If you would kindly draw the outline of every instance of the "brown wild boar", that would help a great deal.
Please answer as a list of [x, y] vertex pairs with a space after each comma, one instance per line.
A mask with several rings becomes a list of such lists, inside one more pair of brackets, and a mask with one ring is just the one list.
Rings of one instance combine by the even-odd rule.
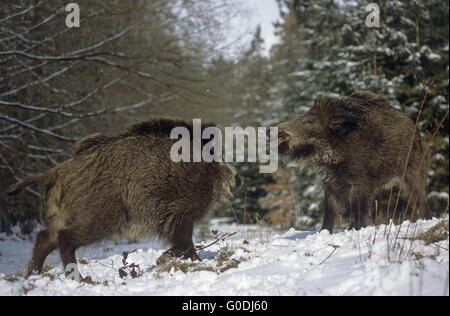
[[427, 216], [425, 154], [419, 132], [414, 132], [415, 124], [408, 116], [392, 107], [386, 97], [369, 92], [356, 92], [346, 97], [319, 97], [309, 111], [293, 120], [279, 125], [279, 152], [292, 160], [297, 159], [303, 160], [321, 174], [325, 187], [325, 214], [322, 228], [332, 232], [336, 216], [348, 209], [352, 218], [351, 228], [359, 229], [368, 224], [368, 217], [370, 210], [374, 205], [377, 192], [391, 188], [397, 183], [401, 182], [401, 195], [404, 200], [408, 201], [416, 217], [423, 217]]
[[[76, 144], [77, 150], [72, 157], [47, 172], [32, 176], [12, 186], [8, 191], [8, 195], [15, 195], [30, 184], [45, 184], [47, 191], [44, 206], [44, 215], [46, 229], [38, 233], [37, 239], [30, 264], [26, 273], [41, 272], [46, 257], [55, 249], [59, 249], [65, 270], [68, 264], [76, 263], [75, 252], [77, 248], [91, 244], [97, 241], [115, 236], [127, 237], [132, 239], [157, 235], [167, 240], [173, 246], [158, 259], [159, 264], [171, 256], [198, 259], [192, 240], [194, 223], [202, 218], [209, 209], [217, 203], [229, 199], [240, 182], [234, 168], [228, 164], [220, 162], [176, 163], [171, 160], [170, 153], [171, 147], [177, 140], [170, 140], [170, 132], [175, 127], [187, 127], [192, 136], [192, 124], [180, 120], [164, 119], [156, 119], [131, 126], [124, 133], [114, 137], [109, 137], [97, 134], [87, 137]], [[203, 128], [214, 125], [204, 123]]]

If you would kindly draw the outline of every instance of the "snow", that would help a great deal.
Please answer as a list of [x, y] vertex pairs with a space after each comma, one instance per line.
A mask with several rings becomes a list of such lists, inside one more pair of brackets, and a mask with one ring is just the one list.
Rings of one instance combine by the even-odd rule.
[[[46, 276], [33, 276], [26, 280], [14, 273], [22, 271], [30, 254], [33, 240], [0, 235], [0, 295], [221, 295], [324, 295], [329, 296], [346, 295], [448, 295], [449, 255], [449, 239], [427, 245], [422, 241], [409, 238], [429, 229], [443, 220], [434, 219], [414, 223], [406, 222], [399, 226], [391, 225], [365, 228], [359, 231], [339, 231], [332, 235], [327, 232], [310, 232], [291, 230], [283, 232], [278, 232], [266, 227], [229, 225], [219, 223], [211, 229], [236, 234], [200, 251], [201, 263], [186, 263], [210, 267], [210, 271], [184, 272], [173, 269], [158, 273], [154, 263], [164, 250], [162, 243], [147, 240], [136, 243], [126, 243], [103, 242], [77, 251], [77, 259], [83, 258], [83, 264], [79, 264], [82, 276], [90, 276], [97, 284], [78, 283], [64, 278], [61, 265], [57, 254], [52, 254], [48, 261], [53, 267]], [[122, 265], [123, 251], [130, 252], [127, 262], [138, 264], [143, 274], [134, 279], [129, 276], [120, 279], [118, 270]], [[221, 272], [217, 269], [219, 253], [230, 252], [229, 262], [238, 262], [237, 267]], [[211, 239], [202, 243], [206, 245], [215, 240]]]
[[436, 62], [441, 60], [441, 56], [439, 54], [433, 53], [429, 53], [428, 58], [433, 61], [437, 61]]
[[433, 191], [428, 194], [428, 197], [436, 197], [440, 199], [448, 200], [449, 198], [449, 194], [446, 192], [439, 192]]
[[299, 71], [293, 72], [289, 74], [288, 75], [288, 76], [295, 77], [303, 77], [311, 75], [312, 72], [310, 70], [306, 70], [304, 71]]

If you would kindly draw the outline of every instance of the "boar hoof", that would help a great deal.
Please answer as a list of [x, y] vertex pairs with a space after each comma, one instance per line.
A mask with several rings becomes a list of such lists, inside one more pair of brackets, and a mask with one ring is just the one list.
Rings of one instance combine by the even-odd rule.
[[27, 279], [31, 276], [34, 275], [38, 275], [40, 274], [39, 271], [33, 269], [28, 267], [26, 271], [23, 273], [23, 277], [26, 279]]
[[177, 258], [181, 258], [182, 260], [191, 259], [192, 261], [199, 260], [200, 260], [197, 253], [194, 248], [184, 249], [174, 248], [172, 248], [166, 251], [158, 258], [156, 263], [158, 266], [166, 264]]

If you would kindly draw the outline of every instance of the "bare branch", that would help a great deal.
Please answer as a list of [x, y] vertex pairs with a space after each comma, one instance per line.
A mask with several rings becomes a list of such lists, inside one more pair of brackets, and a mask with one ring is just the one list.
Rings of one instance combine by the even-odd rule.
[[[17, 55], [32, 59], [38, 60], [55, 61], [68, 61], [80, 59], [84, 59], [88, 57], [92, 57], [106, 55], [114, 56], [118, 57], [127, 58], [124, 54], [108, 52], [99, 52], [94, 54], [80, 55], [92, 51], [103, 46], [120, 38], [130, 30], [133, 26], [126, 27], [126, 28], [120, 32], [97, 43], [88, 47], [77, 50], [62, 56], [38, 55], [27, 53], [26, 50], [21, 51], [15, 50], [4, 51], [0, 51], [0, 56], [4, 56]], [[17, 37], [26, 41], [28, 41], [24, 38], [20, 36], [22, 35], [13, 33]], [[36, 41], [36, 43], [41, 43], [45, 41]]]
[[[133, 109], [137, 109], [142, 107], [155, 101], [158, 98], [151, 98], [140, 102], [133, 105], [126, 106], [122, 107], [115, 108], [112, 113], [116, 113], [125, 111]], [[158, 99], [159, 102], [163, 102], [168, 100], [172, 98], [172, 96], [168, 94]]]
[[35, 70], [36, 69], [41, 68], [48, 64], [48, 61], [45, 61], [41, 63], [30, 67], [25, 67], [18, 71], [12, 73], [7, 76], [2, 77], [1, 76], [0, 81], [9, 80], [10, 80], [15, 76], [22, 73]]
[[[10, 172], [14, 177], [17, 181], [20, 181], [23, 180], [19, 178], [15, 173], [13, 168], [9, 165], [7, 161], [1, 153], [0, 151], [0, 158], [3, 162], [5, 165], [6, 169], [10, 171]], [[41, 198], [42, 198], [42, 195], [35, 191], [29, 188], [26, 188], [26, 190], [38, 197]]]
[[3, 97], [13, 95], [25, 89], [35, 85], [39, 83], [44, 83], [58, 76], [63, 74], [74, 67], [78, 63], [73, 63], [68, 66], [60, 70], [41, 80], [37, 80], [27, 84], [25, 84], [17, 88], [4, 93], [0, 94], [0, 97]]
[[26, 105], [18, 102], [8, 102], [0, 100], [0, 105], [4, 105], [16, 107], [24, 109], [44, 112], [61, 115], [61, 116], [65, 117], [74, 118], [82, 118], [96, 116], [102, 114], [106, 112], [106, 109], [103, 109], [96, 111], [83, 114], [79, 114], [66, 112], [62, 111], [59, 109], [55, 109], [39, 107], [34, 106], [30, 105]]
[[[25, 123], [30, 123], [34, 121], [36, 121], [46, 116], [46, 114], [44, 113], [42, 113], [38, 115], [25, 121]], [[14, 129], [18, 127], [20, 125], [11, 125], [1, 130], [0, 131], [1, 132], [6, 132]]]
[[42, 4], [42, 1], [39, 1], [38, 3], [20, 12], [13, 14], [2, 19], [0, 19], [0, 23], [1, 23], [5, 22], [15, 17], [26, 14], [27, 13], [36, 8]]
[[56, 138], [61, 140], [73, 142], [78, 141], [78, 138], [74, 138], [66, 137], [62, 135], [54, 133], [51, 131], [47, 129], [42, 129], [28, 123], [23, 122], [15, 118], [2, 114], [0, 114], [0, 120], [3, 120], [15, 123], [18, 125], [37, 132], [40, 133], [55, 137]]
[[118, 39], [128, 32], [135, 25], [132, 25], [125, 28], [125, 29], [118, 33], [95, 44], [89, 47], [84, 48], [73, 52], [68, 55], [77, 55], [85, 53], [101, 47], [109, 43]]
[[27, 145], [28, 148], [35, 150], [51, 153], [62, 153], [65, 152], [61, 149], [57, 149], [45, 148], [37, 146], [31, 145]]
[[0, 135], [0, 139], [18, 139], [23, 135], [19, 134], [15, 134], [11, 135]]

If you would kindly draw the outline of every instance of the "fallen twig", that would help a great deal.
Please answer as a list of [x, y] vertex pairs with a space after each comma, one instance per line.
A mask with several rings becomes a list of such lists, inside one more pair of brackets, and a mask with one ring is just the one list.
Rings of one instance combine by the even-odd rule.
[[329, 245], [334, 248], [332, 252], [320, 263], [318, 264], [320, 265], [327, 261], [337, 250], [340, 247], [335, 245]]
[[[219, 237], [217, 237], [218, 233], [217, 231], [212, 231], [214, 235], [216, 235], [216, 240], [213, 242], [207, 245], [196, 245], [195, 247], [196, 251], [199, 251], [207, 248], [212, 246], [220, 241], [224, 241], [225, 239], [235, 235], [237, 234], [237, 232], [231, 233], [225, 233], [223, 234]], [[215, 232], [215, 234], [214, 233]]]

